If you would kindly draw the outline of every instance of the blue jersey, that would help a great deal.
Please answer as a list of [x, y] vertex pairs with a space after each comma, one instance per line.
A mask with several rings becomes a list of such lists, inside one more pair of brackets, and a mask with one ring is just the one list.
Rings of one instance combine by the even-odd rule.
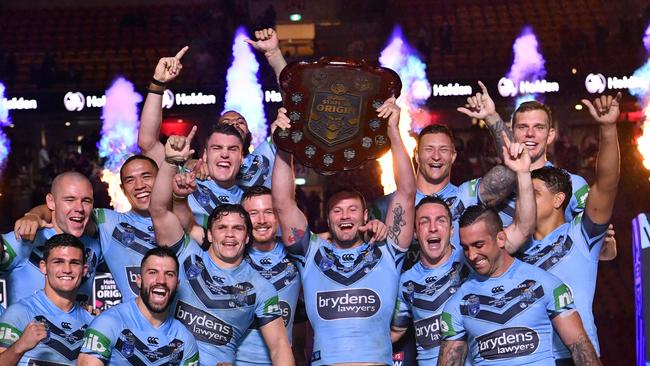
[[241, 188], [236, 185], [226, 189], [221, 187], [215, 182], [211, 180], [197, 180], [197, 190], [192, 193], [188, 198], [188, 202], [197, 224], [207, 229], [207, 220], [215, 207], [225, 203], [236, 204], [240, 202], [243, 192]]
[[238, 185], [241, 189], [245, 190], [250, 187], [256, 185], [262, 185], [271, 188], [271, 182], [273, 166], [275, 158], [275, 153], [277, 149], [270, 138], [268, 138], [258, 145], [252, 153], [248, 155], [243, 159], [241, 167], [237, 176]]
[[[13, 232], [2, 235], [5, 256], [0, 263], [0, 270], [4, 273], [7, 280], [8, 292], [8, 304], [11, 305], [43, 288], [45, 284], [45, 278], [39, 267], [40, 261], [43, 257], [42, 249], [46, 241], [57, 232], [52, 228], [46, 228], [38, 231], [33, 242], [16, 240]], [[90, 304], [93, 293], [93, 282], [97, 266], [101, 258], [100, 244], [97, 239], [86, 236], [80, 238], [85, 247], [86, 262], [88, 266], [88, 273], [83, 279], [77, 295], [77, 301], [82, 304]]]
[[391, 364], [392, 360], [390, 333], [390, 324], [396, 301], [399, 277], [405, 252], [391, 242], [367, 243], [348, 249], [341, 249], [313, 234], [305, 233], [297, 243], [287, 248], [291, 255], [295, 257], [300, 271], [307, 314], [314, 331], [314, 344], [311, 360], [313, 365], [327, 365], [346, 362], [359, 362]]
[[428, 364], [433, 365], [437, 364], [439, 348], [441, 340], [440, 325], [440, 316], [445, 304], [471, 272], [466, 263], [462, 251], [452, 247], [452, 253], [446, 262], [435, 268], [427, 268], [420, 261], [410, 269], [402, 274], [400, 281], [397, 310], [393, 319], [392, 325], [401, 328], [406, 328], [413, 320], [417, 349], [417, 359], [420, 364]]
[[[572, 187], [572, 195], [568, 205], [565, 210], [565, 220], [570, 221], [577, 215], [584, 210], [589, 187], [586, 181], [581, 176], [566, 172], [570, 175]], [[506, 227], [510, 225], [514, 218], [517, 196], [516, 191], [513, 191], [504, 201], [495, 207], [499, 214], [499, 215], [503, 222], [503, 226]], [[480, 202], [480, 197], [475, 196], [475, 200], [469, 204], [478, 204]], [[481, 178], [473, 180], [479, 186]], [[545, 166], [553, 166], [553, 163], [547, 161]]]
[[83, 335], [89, 323], [93, 320], [92, 316], [78, 305], [74, 305], [70, 311], [66, 312], [54, 305], [41, 289], [10, 306], [0, 318], [0, 347], [8, 348], [17, 341], [27, 326], [32, 321], [37, 321], [45, 325], [48, 330], [48, 336], [37, 344], [34, 348], [26, 352], [17, 365], [47, 365], [58, 366], [75, 364], [83, 341]]
[[100, 236], [100, 241], [103, 257], [121, 294], [123, 303], [139, 296], [139, 288], [136, 282], [137, 277], [140, 273], [140, 265], [145, 253], [149, 250], [156, 247], [153, 224], [151, 218], [142, 216], [132, 211], [121, 213], [108, 209], [99, 208], [94, 210], [94, 217]]
[[[275, 247], [270, 251], [260, 251], [251, 247], [247, 248], [247, 262], [261, 275], [274, 286], [278, 293], [279, 299], [279, 305], [290, 342], [292, 338], [292, 329], [300, 288], [300, 281], [298, 269], [290, 259], [282, 243], [276, 242]], [[257, 327], [251, 327], [246, 333], [237, 350], [236, 365], [255, 364], [264, 364], [271, 365], [271, 358], [262, 336]]]
[[250, 326], [262, 327], [281, 316], [277, 292], [271, 283], [254, 270], [246, 260], [238, 266], [230, 269], [222, 269], [215, 264], [208, 251], [203, 251], [196, 242], [184, 238], [185, 243], [179, 254], [180, 268], [180, 278], [179, 290], [176, 301], [173, 307], [174, 315], [197, 339], [203, 365], [213, 365], [223, 362], [233, 363], [237, 346]]
[[144, 316], [138, 307], [135, 298], [127, 302], [120, 304], [105, 311], [93, 320], [84, 334], [84, 340], [81, 353], [89, 354], [100, 360], [106, 365], [128, 365], [139, 366], [150, 365], [199, 366], [199, 354], [195, 338], [185, 327], [172, 317], [168, 317], [158, 328], [154, 327]]
[[465, 281], [444, 307], [440, 323], [443, 340], [466, 340], [469, 350], [468, 355], [474, 365], [515, 365], [529, 364], [555, 366], [552, 351], [553, 328], [551, 322], [554, 317], [574, 308], [570, 289], [556, 277], [538, 268], [515, 259], [506, 272], [497, 277], [491, 278], [473, 274]]
[[[599, 344], [592, 309], [597, 277], [599, 255], [604, 239], [608, 224], [597, 225], [593, 223], [586, 214], [582, 213], [574, 218], [570, 223], [565, 223], [554, 230], [541, 240], [534, 240], [526, 245], [517, 256], [523, 261], [546, 270], [559, 278], [569, 286], [575, 298], [576, 307], [581, 317], [585, 329], [597, 353], [599, 353]], [[557, 358], [570, 358], [571, 354], [557, 334], [554, 340], [554, 353]]]

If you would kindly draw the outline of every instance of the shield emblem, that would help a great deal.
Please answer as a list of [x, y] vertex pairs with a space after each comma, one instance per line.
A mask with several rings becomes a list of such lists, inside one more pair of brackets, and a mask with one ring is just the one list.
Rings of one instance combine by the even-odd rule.
[[466, 303], [469, 315], [473, 317], [474, 317], [479, 313], [480, 309], [480, 301], [477, 295], [471, 295], [467, 298]]
[[398, 75], [392, 70], [380, 67], [372, 67], [362, 60], [330, 59], [324, 58], [314, 63], [291, 63], [280, 74], [280, 83], [285, 96], [284, 103], [291, 126], [288, 130], [277, 129], [274, 134], [274, 142], [280, 148], [293, 154], [303, 165], [315, 169], [318, 173], [326, 175], [356, 168], [367, 160], [373, 160], [380, 156], [390, 148], [390, 142], [386, 134], [387, 125], [385, 119], [378, 118], [376, 110], [387, 99], [392, 96], [398, 97], [401, 89], [401, 82]]

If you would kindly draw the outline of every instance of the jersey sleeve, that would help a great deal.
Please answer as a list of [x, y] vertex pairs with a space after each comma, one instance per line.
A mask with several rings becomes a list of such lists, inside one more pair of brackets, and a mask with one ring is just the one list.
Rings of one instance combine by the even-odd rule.
[[0, 271], [8, 272], [14, 269], [22, 259], [26, 259], [31, 252], [31, 248], [26, 243], [21, 240], [16, 240], [14, 236], [14, 231], [3, 235], [2, 234], [3, 256], [0, 260]]
[[404, 262], [404, 259], [409, 248], [402, 248], [395, 243], [392, 238], [388, 238], [383, 242], [379, 242], [378, 244], [380, 248], [385, 248], [385, 249], [391, 257], [397, 269], [401, 271], [402, 266]]
[[579, 175], [571, 174], [572, 192], [573, 193], [568, 205], [565, 211], [565, 217], [566, 221], [570, 221], [577, 215], [583, 212], [585, 208], [587, 196], [588, 196], [589, 186], [585, 179]]
[[110, 358], [112, 351], [117, 341], [118, 336], [117, 331], [119, 320], [114, 317], [111, 312], [105, 312], [94, 319], [85, 331], [83, 344], [79, 353], [83, 353], [91, 355], [101, 360], [105, 363]]
[[259, 282], [258, 292], [256, 297], [255, 322], [261, 327], [280, 317], [281, 317], [281, 311], [279, 305], [279, 298], [276, 290], [270, 283], [264, 280]]
[[395, 309], [391, 325], [397, 328], [407, 328], [412, 318], [412, 307], [410, 299], [403, 282], [400, 280], [400, 284], [398, 296], [396, 300]]
[[595, 224], [585, 212], [582, 212], [575, 217], [571, 223], [570, 233], [569, 235], [575, 240], [580, 241], [579, 248], [586, 253], [586, 256], [597, 262], [599, 255], [609, 224]]
[[111, 245], [111, 238], [113, 234], [113, 231], [119, 223], [119, 215], [117, 212], [107, 209], [97, 208], [93, 210], [93, 218], [97, 227], [100, 239], [101, 252], [105, 258], [110, 251]]
[[479, 190], [481, 179], [477, 178], [465, 182], [458, 186], [457, 191], [456, 198], [453, 203], [449, 207], [454, 221], [458, 220], [467, 207], [481, 203], [482, 203], [479, 193]]
[[450, 298], [450, 299], [445, 306], [441, 316], [440, 323], [441, 333], [443, 340], [465, 340], [466, 336], [466, 332], [464, 326], [462, 316], [460, 312], [461, 293], [460, 291]]
[[22, 336], [24, 330], [30, 321], [32, 320], [29, 315], [30, 313], [26, 307], [20, 302], [9, 307], [0, 317], [0, 347], [8, 348]]
[[292, 238], [297, 239], [295, 243], [286, 247], [287, 251], [292, 257], [296, 259], [302, 263], [305, 263], [306, 258], [308, 257], [309, 251], [312, 246], [312, 242], [317, 242], [320, 240], [316, 233], [312, 233], [308, 227], [306, 231], [296, 230], [292, 233]]
[[575, 309], [575, 306], [572, 293], [569, 287], [558, 278], [549, 273], [544, 273], [547, 278], [544, 285], [545, 289], [545, 293], [549, 293], [550, 295], [546, 297], [546, 309], [550, 319], [552, 319], [556, 316], [568, 311]]

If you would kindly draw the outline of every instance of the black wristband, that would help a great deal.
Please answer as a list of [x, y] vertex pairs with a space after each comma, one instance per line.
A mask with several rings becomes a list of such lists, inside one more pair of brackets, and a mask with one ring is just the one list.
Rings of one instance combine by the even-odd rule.
[[159, 81], [154, 78], [152, 78], [151, 83], [153, 83], [153, 84], [158, 86], [165, 87], [166, 85], [166, 83]]
[[147, 89], [148, 93], [151, 93], [159, 95], [163, 95], [163, 92], [161, 91], [156, 91], [151, 89]]
[[182, 158], [178, 157], [177, 158], [165, 157], [164, 161], [168, 163], [171, 165], [179, 166], [179, 167], [184, 165], [185, 164], [187, 160], [183, 160]]

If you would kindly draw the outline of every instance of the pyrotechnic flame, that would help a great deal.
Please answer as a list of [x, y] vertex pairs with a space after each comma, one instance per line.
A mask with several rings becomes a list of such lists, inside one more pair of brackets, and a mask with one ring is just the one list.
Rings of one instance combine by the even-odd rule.
[[233, 44], [233, 63], [227, 71], [227, 89], [225, 100], [224, 110], [234, 110], [241, 114], [246, 120], [250, 131], [252, 135], [252, 145], [256, 146], [264, 140], [267, 134], [266, 122], [263, 105], [263, 95], [261, 86], [258, 82], [257, 74], [259, 69], [259, 65], [251, 48], [244, 40], [248, 38], [243, 27], [238, 27]]
[[9, 110], [6, 102], [5, 93], [5, 87], [3, 83], [0, 83], [0, 178], [2, 177], [2, 174], [6, 165], [7, 159], [10, 152], [10, 143], [9, 139], [6, 135], [1, 129], [3, 127], [9, 126], [11, 124], [11, 120], [9, 116]]
[[[401, 95], [397, 100], [397, 105], [401, 108], [399, 129], [402, 139], [409, 155], [412, 159], [416, 145], [416, 140], [410, 135], [410, 131], [418, 132], [423, 127], [413, 123], [412, 115], [423, 113], [421, 105], [431, 96], [431, 86], [426, 77], [426, 66], [418, 57], [416, 52], [403, 39], [400, 27], [395, 27], [388, 46], [382, 51], [379, 60], [381, 65], [397, 72], [401, 79], [402, 85]], [[381, 176], [381, 181], [385, 195], [396, 190], [394, 173], [392, 168], [393, 164], [392, 156], [390, 152], [378, 159], [382, 171]]]
[[[646, 82], [647, 88], [631, 89], [630, 93], [636, 96], [640, 104], [644, 106], [644, 120], [641, 127], [641, 134], [636, 141], [638, 150], [642, 156], [642, 161], [645, 168], [650, 170], [650, 57], [649, 57], [645, 64], [635, 71], [634, 76], [644, 79]], [[649, 22], [644, 33], [643, 42], [648, 55], [650, 56], [650, 22]]]
[[102, 132], [102, 137], [97, 145], [100, 157], [107, 158], [102, 175], [101, 180], [109, 185], [109, 194], [111, 198], [111, 204], [117, 212], [124, 212], [130, 210], [131, 206], [121, 190], [120, 185], [119, 169], [127, 158], [138, 151], [137, 142], [137, 137], [139, 124], [137, 104], [142, 101], [142, 96], [135, 91], [132, 83], [123, 78], [118, 78], [106, 92], [106, 103], [103, 109], [102, 117], [103, 121]]
[[[521, 81], [534, 81], [542, 79], [546, 76], [545, 63], [545, 59], [538, 49], [539, 43], [531, 27], [526, 25], [513, 44], [513, 62], [507, 76], [514, 84], [517, 89]], [[535, 100], [536, 94], [525, 94], [516, 98], [515, 103], [515, 108], [518, 108], [520, 104], [526, 101], [530, 101]]]

